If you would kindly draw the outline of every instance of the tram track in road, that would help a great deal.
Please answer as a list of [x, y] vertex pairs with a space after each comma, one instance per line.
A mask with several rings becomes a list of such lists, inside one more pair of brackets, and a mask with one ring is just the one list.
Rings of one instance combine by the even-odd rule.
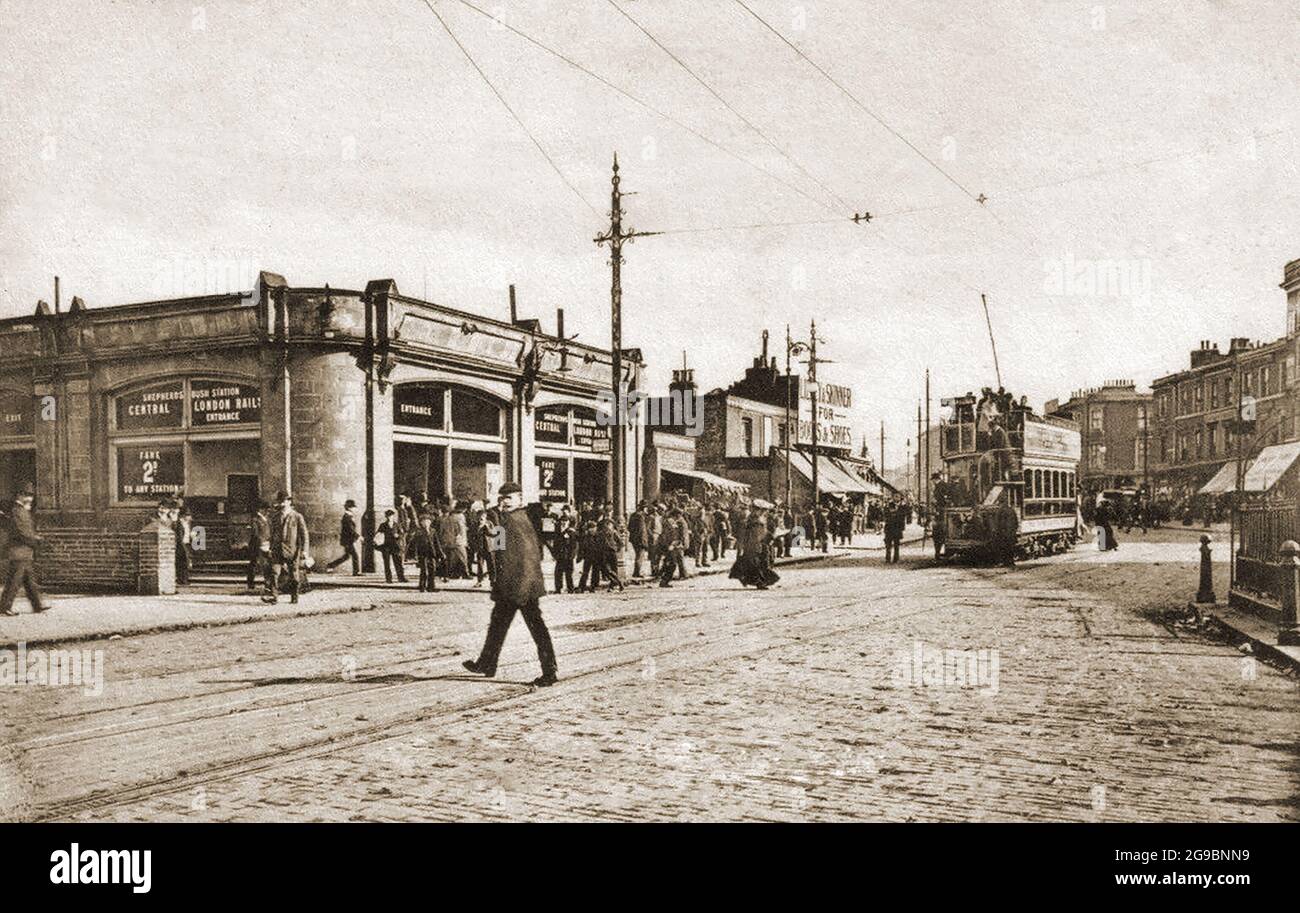
[[[288, 748], [280, 746], [207, 764], [196, 770], [189, 764], [178, 773], [37, 804], [33, 816], [36, 821], [64, 820], [88, 812], [96, 812], [296, 763], [306, 759], [325, 756], [359, 745], [401, 737], [432, 721], [451, 719], [524, 698], [535, 690], [525, 684], [495, 683], [498, 692], [431, 708], [418, 691], [431, 680], [395, 683], [364, 691], [363, 695], [371, 699], [382, 690], [397, 695], [410, 695], [410, 699], [385, 705], [397, 708], [381, 721], [328, 734]], [[897, 582], [890, 580], [845, 600], [836, 600], [791, 611], [767, 612], [729, 625], [709, 635], [686, 638], [680, 629], [612, 643], [604, 642], [579, 648], [572, 640], [586, 635], [572, 634], [557, 638], [557, 645], [568, 641], [574, 648], [560, 653], [569, 659], [612, 654], [606, 662], [598, 660], [592, 667], [567, 673], [561, 685], [567, 692], [596, 685], [610, 674], [641, 666], [650, 658], [658, 661], [682, 655], [684, 646], [692, 655], [707, 654], [712, 662], [720, 658], [716, 650], [737, 637], [767, 625], [792, 623], [813, 615], [841, 611], [880, 597], [889, 597]], [[863, 618], [826, 632], [779, 637], [773, 642], [722, 654], [726, 658], [768, 652], [790, 643], [816, 641], [860, 629], [869, 619]], [[168, 723], [127, 732], [135, 739], [149, 739], [148, 733], [167, 729]], [[285, 711], [303, 703], [298, 698], [264, 709]], [[928, 608], [886, 616], [890, 622], [932, 609]], [[229, 716], [221, 712], [191, 723], [213, 722]], [[346, 695], [321, 695], [320, 700], [334, 700], [358, 696], [354, 691]], [[649, 619], [622, 630], [631, 631], [661, 619]], [[509, 665], [526, 666], [529, 661], [520, 661]], [[677, 613], [659, 613], [669, 618]]]
[[[447, 644], [481, 636], [482, 626], [476, 623], [444, 630], [414, 646], [404, 637], [365, 644], [365, 650], [399, 645], [398, 655], [367, 660], [364, 667], [390, 670], [457, 655]], [[223, 695], [264, 690], [272, 677], [238, 683], [237, 687], [208, 689], [200, 693], [185, 693], [155, 699], [42, 717], [39, 723], [64, 722], [117, 713], [124, 713]], [[76, 731], [39, 736], [14, 745], [22, 749], [51, 744], [70, 745], [76, 741], [150, 729], [149, 723], [163, 723], [161, 716], [148, 720], [135, 719]], [[235, 700], [216, 705], [214, 712], [204, 715], [182, 710], [168, 715], [174, 722], [195, 722], [227, 715], [242, 706], [258, 700], [261, 695], [254, 695], [245, 700]], [[309, 693], [327, 684], [349, 683], [366, 684], [367, 680], [380, 677], [376, 672], [362, 673], [359, 667], [353, 680], [340, 674], [319, 673], [319, 680], [296, 689], [293, 694]], [[230, 668], [229, 664], [211, 664], [195, 668], [169, 670], [133, 679], [133, 686], [196, 673]], [[571, 627], [579, 635], [584, 632], [579, 626], [627, 616], [598, 616], [593, 619], [565, 622], [554, 628], [556, 644], [573, 639], [567, 632]], [[240, 661], [241, 666], [253, 666], [320, 655], [321, 650], [308, 650], [287, 654], [277, 654]], [[295, 698], [271, 703], [254, 711], [274, 710], [307, 702]], [[659, 611], [646, 614], [645, 623], [655, 622], [680, 613]], [[654, 590], [632, 590], [632, 596], [642, 599], [653, 596]], [[376, 684], [369, 692], [419, 683], [405, 682], [384, 686]], [[361, 651], [352, 647], [334, 651], [339, 655]], [[204, 683], [220, 685], [227, 680], [215, 679]]]

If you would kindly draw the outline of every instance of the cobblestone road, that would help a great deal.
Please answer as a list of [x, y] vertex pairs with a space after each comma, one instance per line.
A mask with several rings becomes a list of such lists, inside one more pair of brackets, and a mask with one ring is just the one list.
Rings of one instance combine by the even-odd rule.
[[617, 595], [551, 597], [544, 602], [561, 657], [561, 685], [533, 692], [524, 684], [536, 674], [536, 656], [521, 622], [512, 629], [496, 682], [460, 675], [459, 661], [477, 652], [488, 610], [481, 594], [439, 594], [434, 604], [403, 603], [368, 612], [278, 620], [77, 645], [106, 651], [107, 687], [99, 698], [70, 689], [0, 690], [5, 718], [0, 793], [8, 817], [104, 820], [825, 820], [1295, 820], [1300, 817], [1296, 739], [1300, 692], [1293, 677], [1162, 619], [1195, 589], [1194, 547], [1177, 542], [1132, 542], [1113, 555], [1085, 549], [1014, 570], [931, 566], [916, 548], [888, 569], [874, 555], [786, 569], [779, 588], [758, 594], [720, 576]]

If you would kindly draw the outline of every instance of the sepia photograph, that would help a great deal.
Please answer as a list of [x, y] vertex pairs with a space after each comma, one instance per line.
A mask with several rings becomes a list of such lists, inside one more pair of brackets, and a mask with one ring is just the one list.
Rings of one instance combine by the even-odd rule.
[[25, 848], [17, 883], [182, 897], [181, 872], [214, 873], [233, 844], [255, 857], [286, 851], [321, 869], [426, 845], [493, 848], [508, 830], [442, 825], [529, 825], [528, 845], [557, 824], [685, 824], [571, 833], [587, 851], [729, 841], [767, 851], [853, 841], [879, 866], [922, 866], [927, 853], [1114, 891], [1162, 885], [1223, 892], [1281, 879], [1284, 832], [1252, 826], [1300, 822], [1300, 28], [1285, 0], [0, 0], [0, 845]]

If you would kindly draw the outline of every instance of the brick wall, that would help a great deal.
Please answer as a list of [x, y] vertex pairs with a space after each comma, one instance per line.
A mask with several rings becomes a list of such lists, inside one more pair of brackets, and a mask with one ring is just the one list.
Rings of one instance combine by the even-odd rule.
[[37, 580], [44, 589], [84, 592], [94, 590], [135, 592], [136, 588], [139, 558], [139, 547], [137, 536], [103, 529], [81, 528], [39, 528], [37, 533], [46, 541], [36, 550]]

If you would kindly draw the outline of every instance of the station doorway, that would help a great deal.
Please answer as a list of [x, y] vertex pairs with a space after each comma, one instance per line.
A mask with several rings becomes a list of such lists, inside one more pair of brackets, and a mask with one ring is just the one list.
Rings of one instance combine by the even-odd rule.
[[394, 491], [396, 495], [410, 495], [414, 501], [421, 492], [426, 492], [431, 500], [438, 500], [447, 494], [446, 475], [446, 446], [442, 445], [404, 442], [394, 442]]
[[610, 497], [609, 482], [609, 462], [605, 460], [573, 458], [573, 498], [575, 504], [580, 505], [585, 501], [602, 503]]
[[35, 449], [0, 450], [0, 498], [4, 498], [6, 503], [12, 501], [15, 495], [27, 484], [35, 485], [36, 478], [35, 467]]

